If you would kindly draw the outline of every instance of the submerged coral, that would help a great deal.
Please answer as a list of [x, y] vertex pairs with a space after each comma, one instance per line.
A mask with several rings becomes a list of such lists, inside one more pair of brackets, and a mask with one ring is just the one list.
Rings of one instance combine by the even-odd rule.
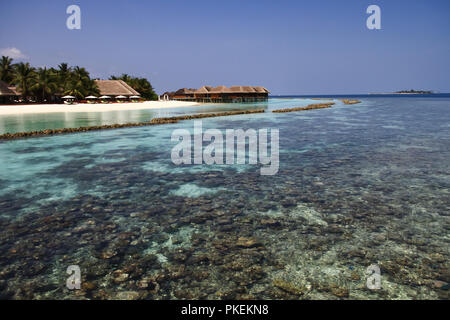
[[[394, 111], [388, 103], [358, 108], [332, 108], [305, 120], [295, 113], [290, 117], [276, 117], [268, 112], [253, 122], [263, 126], [277, 125], [280, 129], [280, 170], [276, 176], [261, 176], [257, 167], [198, 166], [177, 167], [170, 162], [169, 130], [165, 126], [127, 129], [120, 133], [110, 131], [100, 135], [92, 133], [9, 142], [0, 145], [1, 153], [5, 160], [1, 169], [0, 214], [0, 296], [5, 299], [448, 299], [450, 276], [448, 192], [449, 180], [448, 120], [436, 111], [449, 106], [436, 101], [432, 112], [417, 105], [422, 115], [405, 119], [404, 114], [414, 114], [409, 101], [403, 105], [398, 104]], [[241, 119], [231, 118], [210, 119], [204, 126], [226, 128], [248, 125], [256, 116]], [[81, 271], [81, 290], [68, 290], [66, 268], [77, 264]], [[367, 267], [377, 264], [381, 273], [381, 289], [373, 290], [367, 287]], [[410, 128], [402, 136], [392, 129], [381, 128], [397, 121]], [[44, 156], [51, 152], [51, 162]]]

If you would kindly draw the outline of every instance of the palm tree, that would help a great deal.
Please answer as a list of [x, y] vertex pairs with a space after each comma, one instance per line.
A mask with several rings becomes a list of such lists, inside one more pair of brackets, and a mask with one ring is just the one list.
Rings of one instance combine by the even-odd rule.
[[94, 81], [96, 80], [89, 79], [89, 81], [86, 81], [85, 85], [84, 85], [86, 92], [86, 96], [88, 95], [92, 95], [96, 96], [100, 95], [100, 92], [96, 82]]
[[71, 75], [71, 76], [65, 90], [64, 90], [62, 94], [75, 96], [77, 98], [82, 98], [86, 95], [84, 93], [83, 82], [79, 80], [72, 74]]
[[15, 83], [20, 91], [21, 91], [22, 97], [26, 100], [30, 93], [31, 88], [35, 82], [36, 78], [35, 70], [31, 67], [29, 63], [24, 63], [22, 62], [15, 65], [15, 70], [12, 82]]
[[14, 72], [12, 63], [13, 59], [3, 55], [0, 61], [0, 79], [8, 84], [12, 81], [13, 77], [13, 72]]
[[111, 75], [110, 80], [122, 80], [128, 84], [132, 81], [133, 81], [134, 78], [130, 76], [127, 74], [123, 74], [119, 77], [116, 76], [112, 76]]
[[120, 77], [114, 76], [112, 76], [108, 79], [113, 80], [122, 80], [125, 82], [134, 89], [140, 93], [143, 98], [150, 100], [156, 100], [158, 97], [154, 91], [154, 90], [151, 84], [147, 79], [143, 78], [132, 77], [126, 74], [122, 74]]
[[70, 82], [71, 70], [67, 63], [62, 63], [58, 65], [57, 76], [58, 87], [61, 89], [61, 93], [66, 91], [68, 87], [68, 83]]
[[72, 70], [69, 83], [67, 88], [63, 94], [69, 94], [74, 96], [78, 98], [82, 98], [90, 94], [97, 95], [99, 94], [98, 88], [94, 80], [90, 80], [89, 72], [84, 68], [76, 66]]
[[157, 96], [151, 84], [147, 79], [143, 78], [133, 78], [133, 79], [129, 84], [132, 88], [139, 92], [143, 98], [151, 100], [156, 100]]
[[73, 68], [72, 76], [78, 81], [84, 81], [88, 79], [90, 79], [88, 71], [85, 68], [77, 66]]
[[35, 91], [39, 97], [42, 102], [47, 98], [52, 95], [56, 92], [58, 88], [57, 86], [55, 74], [50, 70], [44, 67], [38, 69], [37, 74], [34, 85], [31, 88], [31, 90]]

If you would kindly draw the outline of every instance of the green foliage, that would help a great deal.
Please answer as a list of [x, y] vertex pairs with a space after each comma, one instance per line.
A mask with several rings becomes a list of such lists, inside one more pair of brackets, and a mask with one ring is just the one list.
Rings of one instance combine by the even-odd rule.
[[22, 93], [22, 97], [26, 100], [31, 94], [31, 89], [35, 84], [37, 79], [35, 69], [31, 67], [29, 63], [24, 63], [22, 62], [14, 65], [14, 72], [12, 81]]
[[70, 80], [71, 70], [68, 65], [67, 63], [61, 63], [56, 71], [57, 80], [59, 85], [60, 93], [61, 93], [65, 92], [68, 88]]
[[64, 95], [71, 95], [81, 99], [89, 95], [99, 95], [99, 90], [93, 79], [90, 79], [89, 74], [86, 70], [87, 69], [76, 66], [70, 72], [67, 82], [65, 85], [65, 89], [63, 92]]
[[24, 100], [32, 99], [40, 102], [47, 101], [53, 96], [58, 95], [60, 96], [70, 94], [81, 100], [88, 95], [99, 95], [99, 90], [94, 80], [90, 78], [89, 72], [84, 68], [76, 66], [70, 68], [67, 63], [61, 63], [57, 69], [53, 68], [47, 69], [46, 67], [37, 69], [31, 67], [29, 63], [24, 63], [12, 64], [12, 59], [7, 57], [2, 57], [0, 64], [0, 76], [2, 80], [10, 84], [16, 85], [21, 93]]
[[119, 77], [115, 76], [111, 76], [109, 80], [122, 80], [125, 82], [135, 90], [139, 92], [140, 93], [142, 98], [146, 100], [156, 100], [158, 99], [158, 95], [154, 92], [154, 89], [149, 81], [145, 78], [141, 78], [129, 76], [128, 74], [123, 74]]
[[[3, 56], [0, 62], [0, 79], [12, 85], [16, 85], [21, 93], [24, 100], [32, 99], [41, 102], [48, 101], [54, 96], [72, 95], [79, 99], [82, 99], [90, 95], [98, 96], [100, 92], [94, 80], [90, 78], [89, 72], [85, 68], [77, 66], [71, 67], [66, 63], [59, 64], [57, 68], [42, 68], [36, 69], [30, 66], [30, 64], [21, 62], [16, 64], [12, 64], [13, 59]], [[148, 100], [157, 100], [158, 96], [155, 92], [150, 82], [144, 78], [133, 77], [123, 73], [120, 77], [110, 76], [110, 80], [122, 80], [134, 89], [140, 93], [142, 98]]]
[[51, 69], [44, 68], [40, 68], [35, 72], [36, 74], [33, 85], [30, 88], [33, 95], [37, 97], [39, 101], [44, 101], [49, 100], [51, 96], [57, 91], [58, 87], [56, 75]]
[[3, 55], [0, 61], [0, 79], [8, 84], [10, 84], [13, 78], [14, 69], [13, 68], [12, 61], [13, 59]]

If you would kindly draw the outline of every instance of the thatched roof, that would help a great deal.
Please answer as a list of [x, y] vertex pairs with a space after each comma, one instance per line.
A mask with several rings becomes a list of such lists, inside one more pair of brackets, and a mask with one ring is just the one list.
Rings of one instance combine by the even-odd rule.
[[21, 94], [20, 90], [15, 86], [9, 86], [8, 89], [12, 91], [15, 95], [20, 96]]
[[256, 92], [263, 93], [270, 93], [270, 91], [263, 87], [252, 87], [254, 88]]
[[230, 92], [235, 93], [243, 93], [244, 91], [243, 87], [241, 86], [231, 86], [230, 88]]
[[[230, 92], [235, 93], [268, 93], [270, 92], [262, 87], [244, 86], [231, 86], [230, 88]], [[261, 89], [258, 89], [259, 88]]]
[[121, 96], [119, 95], [128, 96], [140, 96], [140, 93], [135, 90], [122, 80], [95, 80], [96, 83], [100, 91], [100, 95], [113, 96]]
[[229, 88], [225, 86], [221, 85], [216, 87], [204, 86], [197, 90], [193, 89], [188, 89], [184, 88], [177, 91], [176, 90], [176, 94], [180, 95], [192, 93], [198, 94], [219, 93], [271, 93], [267, 89], [263, 87], [245, 86], [232, 86]]
[[202, 86], [204, 87], [202, 87], [194, 92], [197, 93], [209, 93], [209, 92], [208, 88], [212, 88], [210, 87]]
[[213, 88], [209, 91], [212, 93], [229, 93], [230, 91], [230, 89], [225, 86], [221, 85], [223, 86], [218, 86], [214, 88]]
[[3, 81], [0, 80], [0, 96], [16, 96], [17, 94], [16, 92], [8, 87], [8, 84]]
[[174, 93], [177, 94], [190, 94], [195, 93], [193, 92], [197, 90], [195, 89], [193, 89], [183, 88], [178, 90]]
[[255, 88], [250, 86], [244, 86], [243, 89], [245, 92], [249, 92], [252, 93], [256, 92]]

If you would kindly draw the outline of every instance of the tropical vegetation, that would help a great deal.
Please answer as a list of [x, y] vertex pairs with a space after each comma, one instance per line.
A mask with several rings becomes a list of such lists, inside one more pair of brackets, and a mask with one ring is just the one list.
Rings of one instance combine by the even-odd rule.
[[[55, 68], [45, 68], [47, 67], [36, 68], [32, 67], [29, 63], [21, 62], [13, 64], [13, 59], [3, 55], [0, 61], [0, 79], [11, 86], [15, 86], [20, 93], [23, 100], [28, 101], [48, 102], [57, 97], [68, 95], [74, 96], [78, 99], [82, 99], [90, 95], [98, 96], [100, 93], [94, 79], [91, 78], [89, 73], [85, 68], [77, 66], [72, 67], [65, 63], [61, 63]], [[112, 76], [110, 79], [117, 80], [123, 80], [134, 89], [139, 92], [144, 99], [149, 100], [156, 100], [158, 97], [149, 81], [144, 78], [138, 78], [124, 74], [119, 77]]]
[[149, 81], [145, 78], [141, 78], [129, 76], [128, 74], [123, 74], [120, 76], [112, 76], [108, 79], [113, 80], [122, 80], [128, 84], [132, 88], [140, 93], [142, 98], [148, 100], [156, 100], [158, 99], [158, 95], [154, 92], [154, 89]]

